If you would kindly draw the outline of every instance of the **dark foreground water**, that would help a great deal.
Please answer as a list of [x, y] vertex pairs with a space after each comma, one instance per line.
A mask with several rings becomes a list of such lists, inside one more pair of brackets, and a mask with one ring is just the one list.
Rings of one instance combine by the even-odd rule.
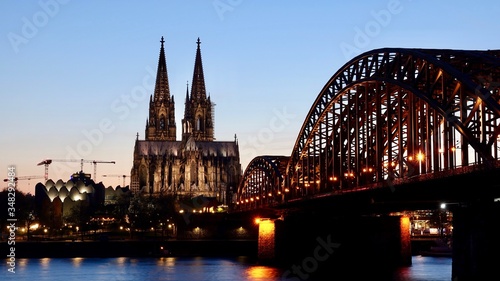
[[[15, 273], [8, 272], [9, 266], [6, 262], [1, 266], [0, 280], [24, 280], [37, 281], [41, 280], [54, 281], [74, 281], [83, 280], [88, 281], [131, 280], [145, 280], [198, 281], [237, 281], [242, 280], [256, 281], [301, 280], [298, 276], [286, 278], [282, 274], [288, 269], [279, 269], [274, 267], [258, 265], [243, 257], [234, 259], [216, 258], [176, 258], [172, 257], [160, 258], [133, 258], [124, 257], [120, 258], [64, 258], [20, 259], [16, 261]], [[394, 273], [392, 281], [451, 281], [451, 258], [442, 258], [413, 256], [413, 266], [399, 269]]]

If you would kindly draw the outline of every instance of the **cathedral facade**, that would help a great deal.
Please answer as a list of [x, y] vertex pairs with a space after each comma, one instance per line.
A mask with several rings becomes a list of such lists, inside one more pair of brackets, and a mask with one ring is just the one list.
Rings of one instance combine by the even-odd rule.
[[184, 112], [184, 117], [181, 122], [182, 128], [181, 140], [176, 139], [177, 129], [175, 117], [175, 106], [174, 97], [170, 93], [163, 38], [162, 36], [155, 88], [150, 98], [149, 109], [149, 116], [146, 121], [145, 140], [139, 140], [139, 134], [135, 140], [133, 166], [131, 170], [131, 192], [145, 192], [156, 195], [163, 194], [169, 194], [194, 197], [199, 196], [214, 197], [221, 203], [227, 203], [230, 199], [231, 194], [236, 191], [241, 175], [241, 168], [238, 143], [236, 138], [232, 141], [215, 141], [214, 134], [214, 104], [206, 92], [200, 45], [201, 43], [198, 37], [191, 91], [186, 89]]

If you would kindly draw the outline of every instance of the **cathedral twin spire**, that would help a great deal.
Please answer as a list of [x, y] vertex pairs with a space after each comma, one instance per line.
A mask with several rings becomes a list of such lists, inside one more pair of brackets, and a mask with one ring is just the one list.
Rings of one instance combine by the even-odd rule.
[[164, 47], [164, 38], [162, 37], [160, 42], [161, 42], [160, 54], [158, 64], [157, 74], [155, 87], [154, 96], [155, 101], [164, 99], [169, 101], [170, 97], [170, 92], [169, 87], [167, 70], [165, 54]]
[[[213, 105], [206, 93], [200, 46], [200, 40], [198, 37], [196, 55], [190, 96], [187, 89], [186, 96], [184, 117], [182, 120], [182, 139], [186, 141], [188, 137], [193, 136], [195, 141], [213, 141]], [[175, 108], [174, 95], [170, 96], [168, 77], [164, 47], [164, 38], [162, 37], [155, 88], [154, 95], [150, 98], [149, 115], [146, 125], [146, 140], [175, 141], [176, 137]]]

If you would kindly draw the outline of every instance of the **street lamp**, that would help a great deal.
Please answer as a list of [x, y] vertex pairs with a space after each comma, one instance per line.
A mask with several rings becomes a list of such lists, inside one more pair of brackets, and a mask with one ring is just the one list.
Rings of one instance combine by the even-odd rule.
[[439, 148], [438, 150], [439, 160], [439, 166], [437, 170], [439, 171], [443, 170], [442, 165], [442, 159], [444, 156], [444, 150], [443, 148]]
[[416, 155], [416, 159], [419, 163], [419, 174], [423, 173], [422, 172], [422, 162], [425, 158], [425, 155], [421, 152], [419, 151]]

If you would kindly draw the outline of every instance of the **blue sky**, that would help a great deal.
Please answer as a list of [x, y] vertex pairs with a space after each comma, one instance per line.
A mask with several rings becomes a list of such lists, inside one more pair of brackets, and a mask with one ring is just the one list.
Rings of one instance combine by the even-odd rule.
[[[0, 93], [4, 101], [0, 117], [0, 174], [7, 175], [7, 168], [14, 164], [18, 176], [44, 175], [44, 168], [36, 164], [45, 159], [78, 159], [116, 161], [116, 164], [97, 164], [97, 180], [108, 186], [122, 184], [122, 178], [104, 178], [103, 174], [130, 174], [134, 141], [137, 133], [143, 140], [149, 97], [153, 91], [161, 37], [164, 36], [170, 90], [176, 101], [176, 120], [179, 134], [187, 82], [192, 79], [197, 37], [200, 41], [207, 89], [215, 105], [215, 138], [221, 141], [239, 140], [242, 169], [257, 155], [290, 155], [299, 131], [310, 108], [325, 83], [342, 66], [359, 53], [384, 47], [463, 49], [496, 49], [500, 48], [498, 13], [500, 6], [499, 1], [427, 1], [405, 0], [349, 1], [250, 1], [246, 0], [98, 1], [55, 0], [23, 1], [5, 0], [0, 3]], [[49, 178], [66, 180], [70, 173], [81, 169], [78, 162], [52, 163], [49, 167]], [[18, 182], [22, 191], [34, 193], [34, 185], [43, 179]], [[93, 166], [85, 163], [84, 172], [93, 173]]]

